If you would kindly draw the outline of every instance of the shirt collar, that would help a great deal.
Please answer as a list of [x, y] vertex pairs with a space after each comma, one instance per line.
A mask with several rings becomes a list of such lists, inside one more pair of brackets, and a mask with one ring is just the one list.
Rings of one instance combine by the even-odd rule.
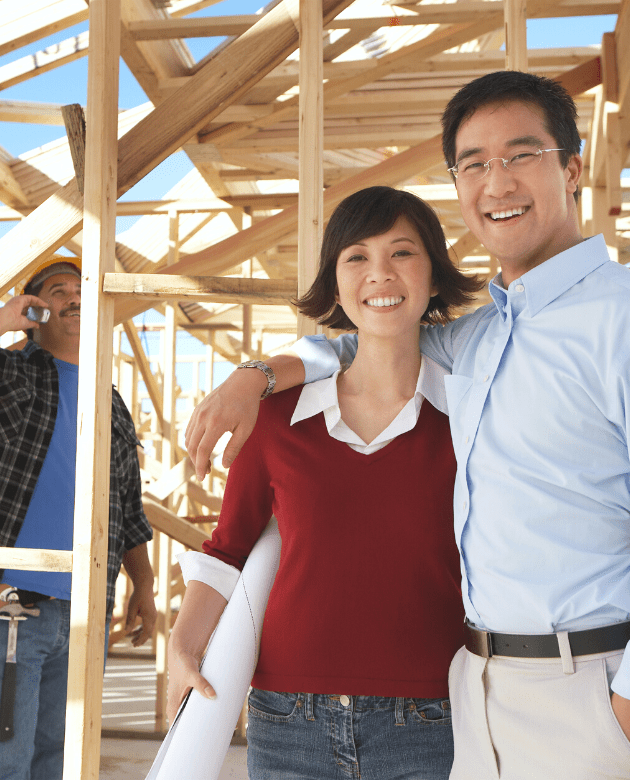
[[549, 304], [606, 262], [610, 262], [604, 236], [600, 234], [558, 254], [514, 280], [507, 290], [502, 286], [501, 276], [497, 275], [490, 283], [489, 291], [502, 318], [505, 319], [505, 307], [509, 297], [516, 291], [519, 286], [523, 286], [530, 316], [534, 316]]
[[[335, 425], [341, 418], [337, 392], [337, 379], [339, 370], [330, 377], [304, 385], [291, 420], [291, 425], [308, 418], [329, 410], [326, 415], [326, 421], [329, 428]], [[425, 396], [433, 406], [446, 413], [446, 406], [443, 376], [450, 373], [429, 358], [423, 356], [415, 392], [416, 406], [417, 410]]]

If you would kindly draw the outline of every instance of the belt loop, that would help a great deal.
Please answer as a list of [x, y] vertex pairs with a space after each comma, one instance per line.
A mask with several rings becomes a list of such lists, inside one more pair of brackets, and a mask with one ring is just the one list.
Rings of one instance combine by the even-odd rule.
[[574, 674], [574, 664], [569, 639], [569, 631], [562, 631], [556, 633], [563, 670], [563, 674]]
[[314, 695], [311, 693], [305, 693], [305, 716], [307, 721], [315, 721], [314, 712], [314, 706], [313, 701]]
[[404, 713], [404, 705], [405, 699], [401, 697], [396, 697], [395, 706], [395, 726], [405, 726]]

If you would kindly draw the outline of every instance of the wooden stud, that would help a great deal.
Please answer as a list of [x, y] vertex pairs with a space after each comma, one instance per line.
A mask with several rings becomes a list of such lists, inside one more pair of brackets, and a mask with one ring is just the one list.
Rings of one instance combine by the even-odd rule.
[[[321, 0], [300, 0], [299, 104], [299, 193], [298, 216], [298, 296], [304, 295], [315, 279], [323, 231], [323, 64], [322, 51], [323, 29]], [[297, 324], [297, 337], [317, 333], [318, 329], [315, 321], [298, 313]]]
[[85, 115], [82, 107], [78, 104], [63, 105], [61, 110], [66, 130], [78, 188], [80, 193], [84, 194], [85, 139], [86, 131]]
[[118, 102], [118, 47], [120, 20], [119, 0], [90, 0], [91, 43], [88, 64], [88, 125], [86, 143], [85, 210], [83, 240], [82, 303], [77, 436], [77, 452], [68, 691], [63, 780], [98, 780], [99, 773], [102, 687], [102, 675], [94, 672], [103, 668], [104, 655], [109, 499], [113, 302], [101, 295], [103, 273], [114, 268], [115, 247], [116, 153]]
[[506, 69], [526, 72], [528, 68], [527, 61], [527, 31], [526, 27], [527, 17], [527, 5], [526, 0], [504, 0], [505, 24]]

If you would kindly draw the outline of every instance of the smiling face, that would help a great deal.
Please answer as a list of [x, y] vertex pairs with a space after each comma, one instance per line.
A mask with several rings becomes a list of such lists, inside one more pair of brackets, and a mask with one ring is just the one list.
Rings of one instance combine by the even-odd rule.
[[[581, 241], [574, 198], [582, 168], [580, 156], [572, 157], [566, 169], [562, 167], [557, 152], [546, 152], [537, 166], [516, 172], [504, 168], [499, 160], [493, 160], [488, 174], [476, 181], [464, 181], [462, 176], [456, 182], [461, 211], [466, 225], [492, 255], [496, 256], [502, 268], [503, 282], [506, 288], [513, 279]], [[473, 156], [486, 161], [496, 157], [509, 158], [517, 151], [557, 148], [558, 144], [546, 129], [543, 114], [539, 108], [526, 102], [510, 102], [483, 106], [461, 124], [456, 137], [456, 159], [457, 163]]]
[[337, 261], [336, 274], [338, 291], [337, 301], [362, 334], [388, 338], [418, 333], [421, 319], [427, 308], [431, 296], [437, 292], [432, 280], [432, 267], [430, 258], [419, 235], [406, 217], [400, 216], [387, 233], [366, 238], [341, 250]]

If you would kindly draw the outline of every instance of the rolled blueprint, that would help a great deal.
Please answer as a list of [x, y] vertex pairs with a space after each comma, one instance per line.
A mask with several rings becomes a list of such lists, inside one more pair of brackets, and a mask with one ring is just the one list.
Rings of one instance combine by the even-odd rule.
[[257, 663], [264, 615], [270, 591], [279, 565], [281, 542], [276, 519], [272, 518], [248, 558], [232, 595], [211, 638], [200, 672], [213, 686], [217, 695], [215, 700], [208, 700], [193, 689], [183, 704], [162, 744], [146, 780], [217, 780], [235, 729]]

